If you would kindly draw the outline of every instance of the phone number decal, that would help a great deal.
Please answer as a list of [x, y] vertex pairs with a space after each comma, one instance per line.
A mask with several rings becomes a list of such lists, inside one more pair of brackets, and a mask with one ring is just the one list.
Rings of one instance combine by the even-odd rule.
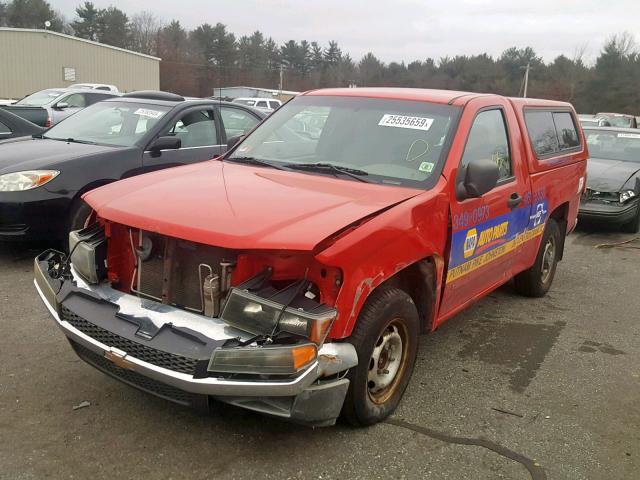
[[452, 226], [453, 230], [457, 230], [469, 227], [488, 220], [490, 215], [490, 210], [488, 204], [469, 211], [462, 212], [454, 215], [452, 220], [453, 222]]

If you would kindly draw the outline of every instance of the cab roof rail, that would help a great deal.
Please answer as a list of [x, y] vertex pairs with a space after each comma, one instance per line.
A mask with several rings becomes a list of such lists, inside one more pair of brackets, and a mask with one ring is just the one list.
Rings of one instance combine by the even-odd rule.
[[185, 98], [179, 95], [173, 93], [161, 91], [151, 90], [145, 90], [141, 91], [136, 91], [125, 94], [121, 97], [126, 98], [135, 98], [153, 100], [180, 102], [185, 101]]

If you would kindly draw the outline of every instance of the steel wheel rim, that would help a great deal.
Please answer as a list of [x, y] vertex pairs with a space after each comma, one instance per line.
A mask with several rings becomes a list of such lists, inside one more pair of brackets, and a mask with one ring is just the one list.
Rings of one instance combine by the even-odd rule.
[[547, 283], [548, 280], [552, 272], [554, 263], [555, 255], [555, 240], [551, 235], [547, 240], [544, 249], [542, 260], [542, 264], [541, 275], [542, 283]]
[[369, 397], [374, 404], [384, 404], [396, 391], [406, 369], [408, 340], [408, 331], [402, 321], [397, 318], [390, 321], [382, 331], [375, 345], [368, 365], [367, 390]]

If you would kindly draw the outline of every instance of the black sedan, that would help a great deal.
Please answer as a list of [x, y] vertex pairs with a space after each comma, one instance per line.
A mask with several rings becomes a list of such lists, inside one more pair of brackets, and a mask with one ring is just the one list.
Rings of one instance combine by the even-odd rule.
[[43, 132], [45, 129], [10, 112], [0, 107], [0, 141], [23, 136], [29, 136]]
[[0, 143], [0, 240], [40, 238], [55, 241], [63, 240], [70, 229], [82, 228], [90, 211], [88, 206], [80, 199], [84, 193], [99, 186], [124, 178], [160, 169], [207, 160], [225, 152], [228, 139], [248, 132], [265, 117], [263, 113], [245, 106], [211, 100], [189, 99], [163, 92], [138, 92], [97, 103], [68, 118], [41, 134]]
[[593, 222], [605, 222], [620, 225], [623, 231], [636, 234], [640, 229], [640, 132], [636, 129], [604, 127], [584, 128], [590, 154], [587, 170], [587, 188], [580, 205], [579, 214], [581, 220]]

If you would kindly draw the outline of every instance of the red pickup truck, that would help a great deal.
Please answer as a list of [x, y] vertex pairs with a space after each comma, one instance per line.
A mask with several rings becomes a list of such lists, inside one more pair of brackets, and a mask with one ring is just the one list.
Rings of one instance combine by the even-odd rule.
[[580, 197], [584, 189], [587, 149], [572, 106], [566, 103], [461, 92], [412, 89], [364, 88], [317, 90], [298, 96], [265, 120], [220, 159], [131, 178], [94, 190], [83, 197], [94, 211], [86, 229], [70, 232], [70, 256], [49, 249], [35, 259], [35, 285], [49, 310], [79, 356], [93, 366], [125, 383], [180, 404], [207, 408], [213, 399], [310, 425], [332, 425], [340, 414], [355, 425], [368, 425], [384, 419], [398, 406], [415, 364], [419, 333], [432, 331], [473, 302], [515, 277], [516, 291], [528, 296], [543, 296], [550, 288], [558, 261], [562, 259], [565, 236], [575, 227]]

